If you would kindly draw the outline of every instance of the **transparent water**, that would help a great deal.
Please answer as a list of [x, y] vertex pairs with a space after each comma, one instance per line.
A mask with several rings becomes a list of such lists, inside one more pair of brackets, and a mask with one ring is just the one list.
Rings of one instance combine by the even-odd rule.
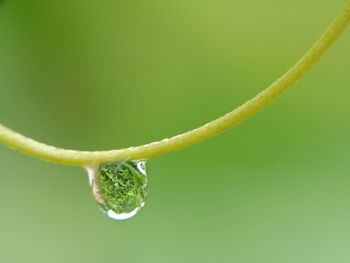
[[113, 162], [92, 166], [86, 167], [88, 174], [90, 184], [92, 188], [92, 193], [103, 212], [109, 217], [116, 220], [122, 220], [130, 218], [137, 214], [145, 204], [145, 200], [148, 193], [148, 182], [146, 170], [146, 161], [127, 161], [123, 162]]

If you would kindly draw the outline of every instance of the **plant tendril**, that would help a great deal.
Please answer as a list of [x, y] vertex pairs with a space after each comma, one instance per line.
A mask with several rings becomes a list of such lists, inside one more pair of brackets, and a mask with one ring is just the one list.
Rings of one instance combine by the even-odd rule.
[[173, 137], [135, 147], [105, 151], [82, 151], [62, 149], [42, 143], [26, 137], [0, 124], [0, 142], [5, 144], [14, 149], [41, 159], [53, 162], [67, 165], [86, 166], [91, 164], [114, 161], [137, 160], [147, 159], [175, 151], [203, 141], [220, 133], [238, 124], [262, 109], [268, 104], [280, 95], [299, 79], [315, 64], [334, 42], [343, 32], [349, 23], [350, 17], [350, 0], [348, 0], [343, 9], [322, 35], [297, 63], [292, 66], [288, 71], [264, 90], [254, 97], [232, 111], [198, 128]]

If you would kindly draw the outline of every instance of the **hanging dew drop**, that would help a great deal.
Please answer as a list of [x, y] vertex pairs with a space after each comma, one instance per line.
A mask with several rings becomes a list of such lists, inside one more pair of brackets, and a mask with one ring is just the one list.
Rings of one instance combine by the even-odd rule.
[[114, 162], [101, 164], [94, 167], [87, 167], [86, 169], [88, 172], [90, 185], [91, 185], [93, 194], [97, 202], [103, 211], [109, 217], [116, 220], [123, 220], [132, 217], [138, 213], [144, 205], [148, 192], [148, 183], [146, 171], [146, 161], [127, 161], [123, 162]]

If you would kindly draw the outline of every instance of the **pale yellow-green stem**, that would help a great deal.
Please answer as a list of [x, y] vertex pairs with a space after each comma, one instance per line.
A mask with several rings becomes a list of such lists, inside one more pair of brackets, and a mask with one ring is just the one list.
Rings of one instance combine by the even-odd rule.
[[0, 141], [17, 150], [41, 159], [67, 165], [85, 166], [102, 162], [126, 160], [134, 160], [147, 159], [167, 153], [175, 151], [203, 141], [220, 133], [238, 124], [262, 109], [273, 100], [280, 95], [307, 72], [320, 58], [341, 34], [346, 28], [349, 23], [350, 17], [350, 0], [348, 0], [343, 9], [329, 27], [303, 57], [282, 76], [264, 90], [231, 112], [198, 128], [176, 136], [136, 147], [115, 150], [103, 151], [91, 151], [93, 152], [61, 149], [38, 142], [13, 131], [0, 124]]

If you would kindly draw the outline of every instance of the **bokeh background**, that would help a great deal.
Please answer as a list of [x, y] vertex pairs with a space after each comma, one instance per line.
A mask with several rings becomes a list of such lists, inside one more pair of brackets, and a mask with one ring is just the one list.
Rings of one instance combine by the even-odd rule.
[[[109, 219], [99, 212], [90, 192], [85, 172], [81, 169], [47, 163], [0, 146], [0, 263], [27, 262], [196, 262], [341, 263], [350, 262], [350, 88], [350, 34], [349, 30], [314, 69], [280, 99], [252, 118], [231, 130], [206, 142], [178, 152], [150, 160], [148, 164], [150, 191], [146, 206], [137, 216], [128, 221], [118, 222]], [[199, 126], [229, 111], [251, 97], [278, 77], [306, 51], [342, 7], [346, 0], [245, 1], [161, 0], [144, 1], [93, 0], [29, 1], [7, 0], [0, 3], [0, 121], [11, 128], [43, 142], [65, 148], [92, 150], [112, 149], [145, 143], [177, 134]]]

